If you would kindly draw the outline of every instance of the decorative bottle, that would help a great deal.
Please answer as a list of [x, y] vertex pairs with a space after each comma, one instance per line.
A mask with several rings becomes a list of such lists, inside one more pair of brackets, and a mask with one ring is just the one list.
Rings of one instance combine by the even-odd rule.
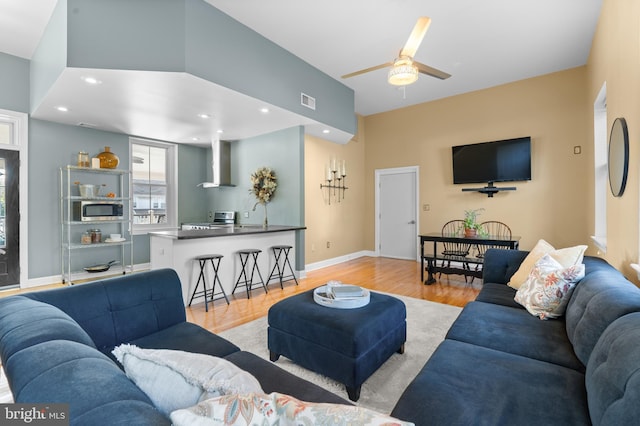
[[102, 152], [96, 156], [100, 159], [100, 167], [103, 168], [113, 169], [117, 167], [119, 162], [118, 156], [114, 154], [111, 150], [109, 146], [105, 146], [104, 152]]

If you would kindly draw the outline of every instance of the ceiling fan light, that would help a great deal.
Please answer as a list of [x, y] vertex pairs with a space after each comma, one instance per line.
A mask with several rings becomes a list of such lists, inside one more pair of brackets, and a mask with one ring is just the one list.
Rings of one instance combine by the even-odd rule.
[[414, 83], [418, 78], [419, 72], [417, 67], [413, 64], [411, 60], [405, 59], [400, 59], [395, 61], [388, 74], [388, 82], [393, 85], [400, 86], [408, 85]]

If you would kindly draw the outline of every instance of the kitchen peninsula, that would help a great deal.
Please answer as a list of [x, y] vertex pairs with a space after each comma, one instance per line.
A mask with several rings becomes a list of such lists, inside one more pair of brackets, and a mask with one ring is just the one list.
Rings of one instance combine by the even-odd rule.
[[[237, 254], [238, 250], [251, 248], [263, 250], [258, 259], [258, 265], [265, 283], [275, 262], [270, 248], [275, 245], [290, 245], [295, 248], [289, 252], [289, 262], [295, 267], [295, 251], [296, 232], [306, 228], [299, 226], [269, 226], [264, 228], [260, 225], [237, 225], [210, 229], [163, 231], [150, 233], [150, 253], [151, 269], [172, 268], [177, 272], [182, 283], [183, 300], [187, 306], [199, 274], [199, 266], [194, 257], [207, 254], [220, 254], [224, 256], [219, 266], [219, 277], [226, 294], [230, 295], [240, 272], [241, 264]], [[209, 264], [206, 271], [207, 286], [210, 290], [212, 283], [212, 271]], [[194, 303], [201, 303], [203, 299], [194, 299]], [[244, 288], [237, 294], [244, 295]]]

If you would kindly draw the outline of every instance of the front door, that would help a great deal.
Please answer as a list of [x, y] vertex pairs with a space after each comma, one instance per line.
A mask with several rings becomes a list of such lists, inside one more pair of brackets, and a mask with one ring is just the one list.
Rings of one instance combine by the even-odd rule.
[[380, 256], [401, 259], [415, 260], [417, 255], [417, 198], [416, 194], [417, 184], [417, 170], [413, 168], [401, 168], [403, 169], [378, 170], [378, 218], [379, 252]]
[[0, 149], [0, 287], [18, 286], [20, 273], [20, 232], [19, 189], [19, 151]]

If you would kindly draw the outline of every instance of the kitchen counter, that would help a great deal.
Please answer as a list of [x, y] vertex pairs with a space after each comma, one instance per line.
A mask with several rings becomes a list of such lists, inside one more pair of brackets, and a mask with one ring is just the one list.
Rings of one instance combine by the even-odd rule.
[[[196, 256], [211, 254], [223, 254], [219, 269], [219, 278], [226, 293], [230, 297], [240, 271], [240, 261], [236, 251], [249, 248], [262, 250], [258, 259], [258, 265], [265, 284], [275, 263], [271, 247], [275, 245], [289, 245], [293, 247], [289, 254], [289, 262], [296, 268], [296, 234], [307, 228], [300, 226], [285, 226], [269, 225], [266, 229], [261, 225], [238, 225], [231, 227], [222, 227], [215, 229], [183, 230], [150, 232], [150, 251], [151, 269], [172, 268], [177, 272], [181, 280], [183, 297], [186, 307], [191, 297], [200, 271], [198, 262], [194, 260]], [[207, 288], [211, 288], [213, 282], [211, 264], [207, 263], [206, 272]], [[235, 295], [241, 298], [246, 298], [245, 288], [240, 288]], [[258, 287], [252, 294], [259, 294], [265, 291]], [[194, 303], [203, 303], [204, 299], [200, 296]], [[299, 277], [301, 270], [294, 273]], [[277, 289], [272, 284], [269, 289]], [[278, 282], [279, 291], [279, 281], [275, 279], [272, 283]]]
[[151, 232], [149, 235], [176, 239], [180, 240], [219, 237], [233, 236], [237, 235], [239, 236], [251, 234], [257, 234], [278, 232], [302, 230], [307, 227], [271, 225], [265, 228], [261, 225], [236, 225], [234, 226], [222, 226], [211, 229], [184, 230]]

